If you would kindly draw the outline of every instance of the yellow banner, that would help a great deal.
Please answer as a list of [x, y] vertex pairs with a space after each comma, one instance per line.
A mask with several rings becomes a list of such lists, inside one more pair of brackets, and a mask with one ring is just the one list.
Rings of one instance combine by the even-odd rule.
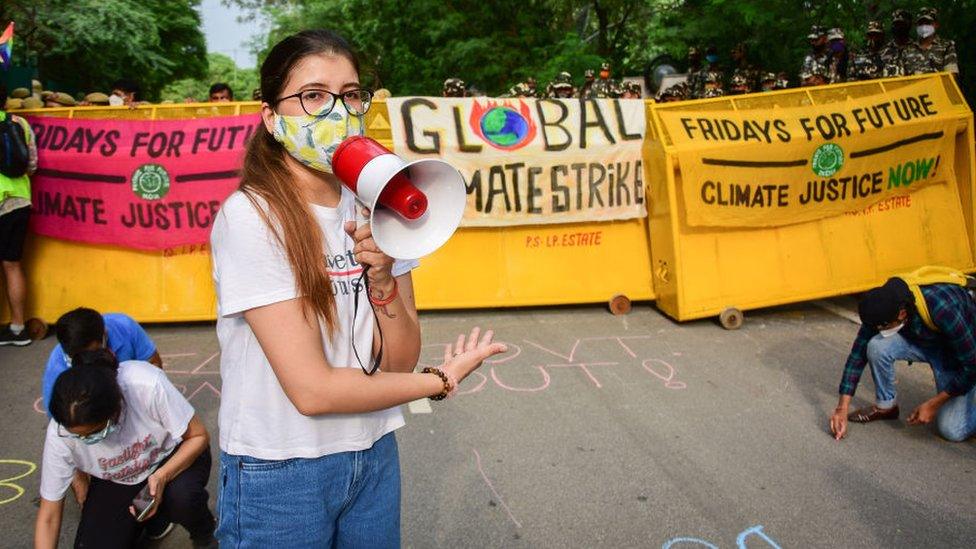
[[394, 151], [406, 159], [441, 158], [459, 170], [466, 182], [468, 198], [462, 226], [497, 226], [619, 220], [646, 216], [642, 162], [642, 146], [646, 121], [643, 102], [639, 100], [564, 100], [405, 97], [387, 100]]
[[801, 107], [730, 111], [695, 111], [662, 109], [658, 113], [671, 139], [678, 159], [686, 222], [692, 226], [766, 227], [800, 223], [863, 209], [896, 195], [901, 195], [927, 185], [953, 181], [953, 155], [957, 116], [943, 87], [923, 82], [885, 93], [839, 102]]

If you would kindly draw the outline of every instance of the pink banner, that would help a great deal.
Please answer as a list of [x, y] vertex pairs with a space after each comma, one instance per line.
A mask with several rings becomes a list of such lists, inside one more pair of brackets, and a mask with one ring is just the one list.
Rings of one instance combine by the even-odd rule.
[[251, 115], [173, 120], [87, 120], [44, 117], [30, 117], [38, 148], [39, 169], [32, 179], [32, 230], [38, 234], [63, 239], [149, 250], [156, 250], [207, 242], [213, 220], [221, 203], [236, 187], [246, 142], [260, 122], [259, 115]]

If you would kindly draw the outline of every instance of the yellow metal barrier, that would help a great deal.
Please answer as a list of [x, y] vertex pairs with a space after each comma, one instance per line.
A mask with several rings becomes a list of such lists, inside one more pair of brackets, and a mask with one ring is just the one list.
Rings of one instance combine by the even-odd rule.
[[[976, 232], [974, 228], [974, 139], [972, 113], [950, 75], [929, 75], [768, 93], [741, 97], [655, 105], [652, 109], [653, 135], [648, 151], [649, 176], [649, 223], [655, 288], [658, 308], [679, 321], [719, 315], [726, 327], [736, 327], [742, 320], [741, 310], [764, 307], [862, 291], [878, 284], [888, 277], [927, 264], [947, 265], [969, 271], [976, 270]], [[711, 227], [689, 226], [684, 219], [682, 175], [673, 143], [660, 117], [662, 112], [715, 110], [770, 109], [831, 103], [888, 92], [923, 80], [944, 88], [954, 109], [958, 109], [959, 130], [954, 139], [955, 184], [926, 186], [911, 193], [908, 203], [882, 202], [867, 215], [840, 215], [798, 224], [767, 228]]]
[[[423, 261], [414, 274], [418, 307], [425, 309], [502, 307], [604, 302], [620, 294], [634, 300], [653, 300], [647, 220], [613, 222], [495, 228], [462, 228], [446, 246]], [[140, 321], [156, 322], [206, 320], [215, 318], [215, 299], [210, 270], [210, 256], [206, 246], [190, 246], [155, 252], [70, 242], [30, 235], [25, 265], [29, 282], [29, 314], [51, 321], [73, 307], [88, 306], [104, 311], [124, 311]], [[22, 111], [17, 114], [77, 118], [162, 119], [206, 117], [259, 112], [260, 102], [219, 104], [203, 103], [122, 107], [84, 107]], [[392, 148], [386, 104], [378, 101], [367, 116], [368, 134]]]

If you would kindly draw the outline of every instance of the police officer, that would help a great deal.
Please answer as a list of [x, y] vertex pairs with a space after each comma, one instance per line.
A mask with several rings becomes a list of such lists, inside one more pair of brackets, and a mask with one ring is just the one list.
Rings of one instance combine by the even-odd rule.
[[572, 74], [566, 71], [562, 71], [548, 84], [546, 96], [549, 98], [572, 98], [575, 94], [575, 89], [572, 83]]
[[790, 88], [788, 74], [785, 72], [779, 72], [776, 76], [776, 80], [773, 89], [776, 90], [784, 90]]
[[610, 78], [611, 74], [610, 66], [610, 62], [602, 62], [601, 69], [599, 75], [599, 80], [592, 85], [595, 92], [595, 96], [599, 98], [613, 98], [619, 96], [619, 90], [616, 82]]
[[512, 97], [531, 98], [537, 98], [536, 91], [537, 83], [534, 77], [529, 77], [524, 81], [518, 83], [509, 90], [508, 96]]
[[849, 80], [854, 81], [875, 79], [882, 77], [884, 65], [881, 56], [884, 37], [884, 29], [879, 21], [874, 20], [868, 22], [866, 35], [867, 41], [864, 49], [856, 52], [852, 59]]
[[801, 86], [805, 87], [814, 86], [819, 86], [828, 83], [828, 69], [825, 65], [813, 64], [808, 71], [802, 72], [800, 74]]
[[449, 78], [444, 81], [442, 91], [443, 97], [466, 97], [466, 86], [463, 80], [456, 78]]
[[687, 83], [690, 97], [700, 97], [703, 92], [704, 80], [704, 73], [702, 73], [702, 56], [699, 48], [693, 46], [689, 47], [687, 55], [688, 67], [686, 72], [687, 76]]
[[734, 74], [730, 80], [729, 95], [740, 95], [748, 93], [751, 93], [752, 89], [745, 75], [740, 73], [738, 74]]
[[776, 89], [776, 85], [777, 75], [772, 72], [765, 72], [761, 78], [760, 87], [760, 91], [764, 92], [768, 91], [772, 91]]
[[587, 69], [584, 74], [584, 82], [578, 93], [578, 97], [584, 99], [591, 99], [597, 96], [595, 88], [595, 72], [591, 69]]
[[[806, 55], [800, 70], [801, 77], [801, 81], [805, 82], [809, 77], [815, 74], [822, 74], [825, 76], [829, 66], [829, 51], [827, 41], [827, 34], [821, 25], [813, 25], [810, 32], [807, 37], [812, 51]], [[805, 74], [807, 78], [803, 78]]]
[[655, 97], [655, 102], [659, 103], [663, 103], [681, 101], [689, 98], [690, 89], [687, 82], [680, 82], [660, 91]]
[[734, 67], [732, 77], [730, 81], [730, 94], [738, 89], [740, 93], [749, 93], [758, 89], [759, 85], [760, 72], [757, 67], [749, 63], [747, 56], [747, 49], [745, 43], [740, 42], [734, 46], [730, 52]]
[[830, 28], [827, 34], [828, 44], [828, 79], [829, 83], [840, 83], [847, 81], [849, 54], [846, 43], [844, 32], [839, 28]]
[[892, 38], [882, 51], [881, 56], [883, 64], [883, 77], [890, 77], [905, 76], [915, 74], [921, 67], [924, 62], [923, 54], [916, 43], [911, 39], [910, 32], [912, 18], [909, 12], [903, 9], [897, 9], [892, 14]]
[[919, 38], [918, 45], [921, 55], [921, 62], [917, 68], [917, 73], [948, 72], [955, 74], [959, 73], [955, 45], [954, 41], [937, 36], [938, 26], [938, 13], [935, 8], [925, 7], [919, 10], [916, 30]]
[[710, 98], [721, 97], [725, 95], [722, 80], [722, 73], [717, 71], [711, 71], [706, 74], [704, 81], [704, 90], [702, 98]]
[[625, 99], [638, 99], [642, 98], [642, 88], [639, 82], [631, 80], [623, 83], [622, 88], [622, 93], [620, 98]]

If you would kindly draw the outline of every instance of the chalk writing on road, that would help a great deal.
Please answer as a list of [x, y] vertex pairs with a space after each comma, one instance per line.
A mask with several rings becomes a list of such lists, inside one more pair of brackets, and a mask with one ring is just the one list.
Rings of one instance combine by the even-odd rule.
[[[771, 548], [776, 549], [782, 549], [780, 545], [764, 532], [762, 525], [756, 525], [748, 528], [739, 533], [736, 539], [736, 545], [737, 549], [748, 549], [747, 541], [751, 538], [757, 538]], [[662, 549], [700, 547], [706, 547], [712, 549], [720, 549], [719, 546], [708, 541], [693, 537], [677, 537], [667, 541], [662, 545]]]
[[[617, 377], [628, 372], [649, 375], [660, 382], [665, 389], [682, 390], [687, 388], [686, 382], [679, 380], [677, 366], [659, 357], [646, 357], [649, 351], [641, 350], [641, 344], [654, 340], [651, 335], [631, 335], [576, 338], [565, 348], [549, 343], [541, 343], [524, 338], [521, 343], [503, 342], [510, 348], [507, 352], [487, 360], [480, 370], [473, 372], [459, 390], [458, 395], [467, 395], [480, 392], [490, 385], [514, 393], [538, 393], [546, 390], [554, 383], [553, 378], [561, 371], [574, 372], [596, 389], [603, 389], [603, 372], [612, 369]], [[423, 346], [419, 367], [440, 365], [441, 358], [452, 343], [436, 343]], [[534, 357], [528, 357], [528, 350], [534, 351]]]
[[[0, 475], [7, 475], [10, 469], [9, 465], [13, 465], [16, 470], [23, 471], [18, 474], [4, 478], [0, 478], [0, 499], [0, 506], [14, 501], [21, 497], [25, 492], [24, 488], [14, 482], [24, 478], [33, 473], [38, 468], [35, 463], [28, 461], [12, 459], [0, 459]], [[14, 492], [10, 496], [10, 490]]]

